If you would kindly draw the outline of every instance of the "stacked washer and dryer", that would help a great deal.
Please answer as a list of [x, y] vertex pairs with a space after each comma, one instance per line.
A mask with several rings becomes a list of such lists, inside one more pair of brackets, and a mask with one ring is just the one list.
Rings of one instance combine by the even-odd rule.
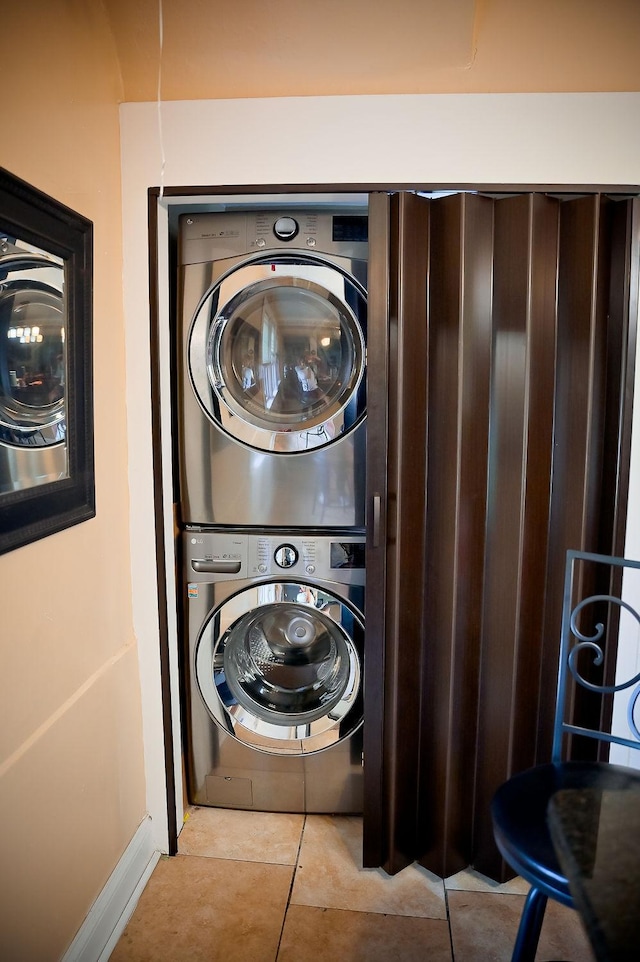
[[365, 549], [364, 515], [367, 301], [367, 210], [363, 209], [287, 208], [182, 214], [179, 225], [178, 407], [184, 632], [183, 685], [186, 772], [189, 800], [196, 804], [268, 811], [311, 812], [358, 812], [362, 810], [362, 765]]

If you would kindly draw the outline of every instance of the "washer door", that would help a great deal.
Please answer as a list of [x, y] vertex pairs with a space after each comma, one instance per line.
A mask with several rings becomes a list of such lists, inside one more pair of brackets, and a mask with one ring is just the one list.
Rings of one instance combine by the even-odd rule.
[[261, 256], [228, 273], [206, 293], [195, 314], [189, 336], [188, 355], [192, 386], [205, 413], [223, 430], [237, 440], [259, 450], [292, 454], [329, 444], [355, 427], [365, 414], [366, 294], [354, 278], [335, 267], [309, 257]]
[[331, 594], [306, 585], [286, 583], [265, 583], [245, 589], [227, 600], [209, 616], [201, 632], [195, 651], [195, 673], [201, 695], [212, 718], [238, 740], [259, 750], [274, 753], [305, 754], [325, 748], [351, 735], [362, 723], [362, 677], [363, 623], [351, 608]]
[[65, 441], [65, 345], [63, 289], [64, 268], [39, 255], [13, 254], [0, 258], [0, 443], [18, 448], [48, 447]]

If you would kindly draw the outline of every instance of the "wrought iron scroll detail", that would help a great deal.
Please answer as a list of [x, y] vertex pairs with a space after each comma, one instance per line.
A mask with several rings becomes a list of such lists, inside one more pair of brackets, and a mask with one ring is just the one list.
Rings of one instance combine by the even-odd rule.
[[640, 671], [628, 680], [616, 685], [597, 685], [584, 678], [578, 670], [577, 663], [581, 650], [590, 649], [593, 653], [593, 665], [599, 666], [603, 663], [604, 654], [600, 642], [604, 634], [604, 623], [596, 622], [594, 635], [583, 634], [577, 627], [577, 619], [581, 610], [591, 603], [604, 602], [615, 604], [628, 611], [640, 626], [640, 614], [628, 603], [618, 597], [610, 595], [593, 595], [584, 599], [572, 610], [570, 620], [571, 633], [579, 640], [568, 655], [568, 666], [576, 682], [587, 689], [600, 694], [613, 694], [636, 686], [631, 694], [627, 708], [627, 721], [630, 729], [636, 739], [640, 741], [640, 731], [634, 720], [635, 708], [640, 696]]

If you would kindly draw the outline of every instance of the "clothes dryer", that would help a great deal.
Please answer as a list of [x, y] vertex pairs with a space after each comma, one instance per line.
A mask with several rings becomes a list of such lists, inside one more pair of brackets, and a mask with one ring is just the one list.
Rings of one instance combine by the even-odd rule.
[[179, 224], [179, 355], [178, 411], [180, 446], [180, 512], [182, 524], [228, 526], [345, 527], [364, 526], [367, 298], [367, 210], [282, 210], [182, 214]]
[[3, 237], [0, 256], [0, 496], [61, 479], [68, 475], [65, 405], [65, 318], [63, 289], [64, 268], [61, 260], [19, 248]]
[[183, 534], [185, 633], [185, 753], [189, 801], [195, 804], [263, 811], [344, 813], [362, 811], [362, 767], [364, 611], [364, 536], [340, 534], [322, 536], [273, 532], [254, 533], [189, 531]]

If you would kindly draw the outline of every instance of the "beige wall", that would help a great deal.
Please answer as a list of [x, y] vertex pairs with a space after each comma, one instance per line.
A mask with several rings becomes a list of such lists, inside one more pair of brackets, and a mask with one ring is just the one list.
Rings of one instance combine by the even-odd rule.
[[96, 518], [0, 557], [0, 719], [0, 958], [25, 962], [57, 959], [63, 954], [143, 818], [146, 808], [138, 663], [131, 608], [122, 274], [118, 100], [121, 92], [119, 69], [102, 5], [85, 0], [34, 0], [3, 5], [0, 50], [4, 81], [0, 165], [94, 221], [94, 349], [96, 487]]
[[[104, 0], [118, 44], [126, 101], [155, 101], [159, 83], [163, 100], [390, 94], [613, 91], [638, 90], [640, 81], [640, 2], [634, 0], [424, 0], [214, 0]], [[159, 11], [163, 16], [162, 68], [159, 72]]]

